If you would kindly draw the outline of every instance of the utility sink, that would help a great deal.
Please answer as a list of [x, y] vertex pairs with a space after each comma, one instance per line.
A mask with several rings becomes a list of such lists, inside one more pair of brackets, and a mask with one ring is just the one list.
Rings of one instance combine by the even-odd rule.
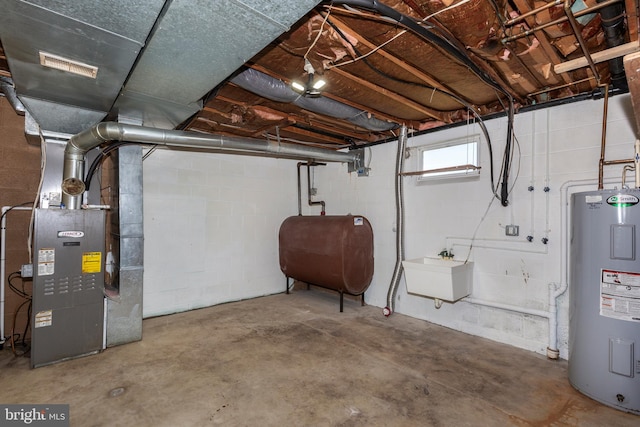
[[473, 269], [473, 263], [469, 262], [465, 263], [460, 261], [424, 257], [419, 259], [406, 260], [402, 262], [405, 273], [407, 288], [408, 293], [450, 302], [454, 302], [466, 296], [470, 295], [472, 291]]

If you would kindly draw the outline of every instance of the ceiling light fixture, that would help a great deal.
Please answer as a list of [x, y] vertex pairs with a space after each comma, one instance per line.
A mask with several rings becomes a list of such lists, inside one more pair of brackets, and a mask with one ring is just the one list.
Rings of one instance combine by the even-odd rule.
[[308, 76], [306, 84], [300, 82], [295, 80], [291, 82], [291, 88], [295, 91], [303, 96], [308, 97], [317, 97], [321, 96], [321, 89], [326, 85], [326, 81], [321, 78], [315, 78], [315, 71], [313, 67], [309, 61], [305, 57], [305, 61], [304, 70], [307, 72]]

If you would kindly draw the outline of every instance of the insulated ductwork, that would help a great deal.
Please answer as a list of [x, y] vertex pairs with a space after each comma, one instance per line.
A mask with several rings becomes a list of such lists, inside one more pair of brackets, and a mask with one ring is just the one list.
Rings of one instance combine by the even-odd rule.
[[346, 120], [360, 127], [373, 131], [384, 131], [398, 128], [398, 124], [385, 121], [370, 117], [369, 113], [325, 97], [307, 98], [294, 91], [284, 82], [253, 69], [247, 69], [232, 79], [231, 82], [248, 91], [277, 102], [291, 103], [303, 109], [336, 118]]
[[310, 161], [319, 161], [352, 163], [356, 169], [361, 162], [360, 153], [352, 151], [347, 153], [292, 144], [272, 142], [245, 138], [208, 135], [179, 131], [167, 130], [108, 122], [102, 122], [72, 137], [65, 147], [62, 190], [63, 194], [62, 201], [68, 209], [78, 209], [80, 205], [80, 197], [85, 190], [83, 182], [84, 166], [84, 157], [88, 151], [106, 142], [120, 142], [143, 143], [173, 147], [252, 154], [264, 154], [276, 157], [302, 159]]
[[11, 79], [4, 77], [0, 77], [0, 90], [5, 96], [16, 113], [20, 115], [25, 115], [25, 108], [16, 95], [15, 88]]

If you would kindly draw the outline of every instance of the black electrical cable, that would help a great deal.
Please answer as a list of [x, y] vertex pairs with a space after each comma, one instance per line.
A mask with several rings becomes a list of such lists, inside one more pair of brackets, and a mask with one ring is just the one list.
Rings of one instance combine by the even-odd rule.
[[[332, 4], [344, 4], [375, 11], [382, 15], [390, 18], [402, 26], [412, 31], [419, 36], [432, 43], [446, 52], [454, 58], [459, 61], [483, 81], [491, 87], [504, 94], [509, 101], [509, 114], [507, 136], [505, 146], [505, 159], [509, 158], [512, 144], [514, 104], [512, 95], [489, 75], [470, 59], [466, 52], [461, 50], [451, 42], [437, 35], [428, 28], [422, 26], [412, 18], [399, 12], [392, 8], [376, 0], [334, 0]], [[500, 195], [502, 206], [508, 206], [508, 195], [509, 161], [505, 160], [503, 164], [502, 181]]]
[[31, 299], [31, 295], [27, 294], [25, 290], [24, 289], [24, 283], [23, 285], [23, 289], [21, 290], [16, 287], [11, 281], [17, 277], [21, 277], [21, 272], [17, 271], [10, 274], [9, 273], [8, 280], [9, 288], [15, 293], [21, 297], [27, 299]]
[[482, 80], [490, 86], [506, 95], [509, 99], [512, 95], [469, 58], [467, 54], [448, 40], [441, 37], [435, 34], [428, 28], [422, 26], [412, 18], [399, 12], [392, 8], [376, 0], [334, 0], [332, 4], [344, 4], [376, 11], [382, 15], [390, 18], [411, 31], [434, 44], [442, 49], [467, 67]]
[[[482, 118], [472, 105], [457, 95], [423, 83], [415, 82], [399, 78], [391, 75], [373, 65], [366, 57], [362, 57], [362, 62], [379, 75], [393, 81], [400, 83], [428, 89], [452, 98], [470, 111], [477, 120], [488, 146], [490, 162], [490, 176], [492, 193], [496, 194], [496, 190], [494, 178], [494, 168], [492, 142], [485, 124]], [[326, 20], [329, 24], [338, 34], [346, 42], [350, 44], [357, 56], [362, 56], [355, 45], [353, 45], [340, 29], [329, 19]]]
[[27, 206], [25, 205], [33, 204], [33, 201], [28, 201], [30, 202], [26, 202], [16, 205], [12, 206], [3, 213], [0, 216], [0, 222], [5, 217], [8, 212], [18, 207]]
[[125, 144], [128, 142], [116, 142], [104, 148], [96, 157], [93, 161], [88, 170], [86, 176], [84, 183], [85, 185], [85, 191], [89, 191], [91, 181], [94, 174], [101, 162], [103, 161], [107, 154]]

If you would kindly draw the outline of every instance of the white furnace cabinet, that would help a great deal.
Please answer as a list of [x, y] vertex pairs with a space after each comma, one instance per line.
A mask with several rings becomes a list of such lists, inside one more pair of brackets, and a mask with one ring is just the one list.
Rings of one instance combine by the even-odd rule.
[[31, 366], [36, 367], [101, 351], [103, 347], [104, 313], [104, 265], [105, 216], [102, 210], [37, 209], [35, 214], [33, 260], [33, 289]]

